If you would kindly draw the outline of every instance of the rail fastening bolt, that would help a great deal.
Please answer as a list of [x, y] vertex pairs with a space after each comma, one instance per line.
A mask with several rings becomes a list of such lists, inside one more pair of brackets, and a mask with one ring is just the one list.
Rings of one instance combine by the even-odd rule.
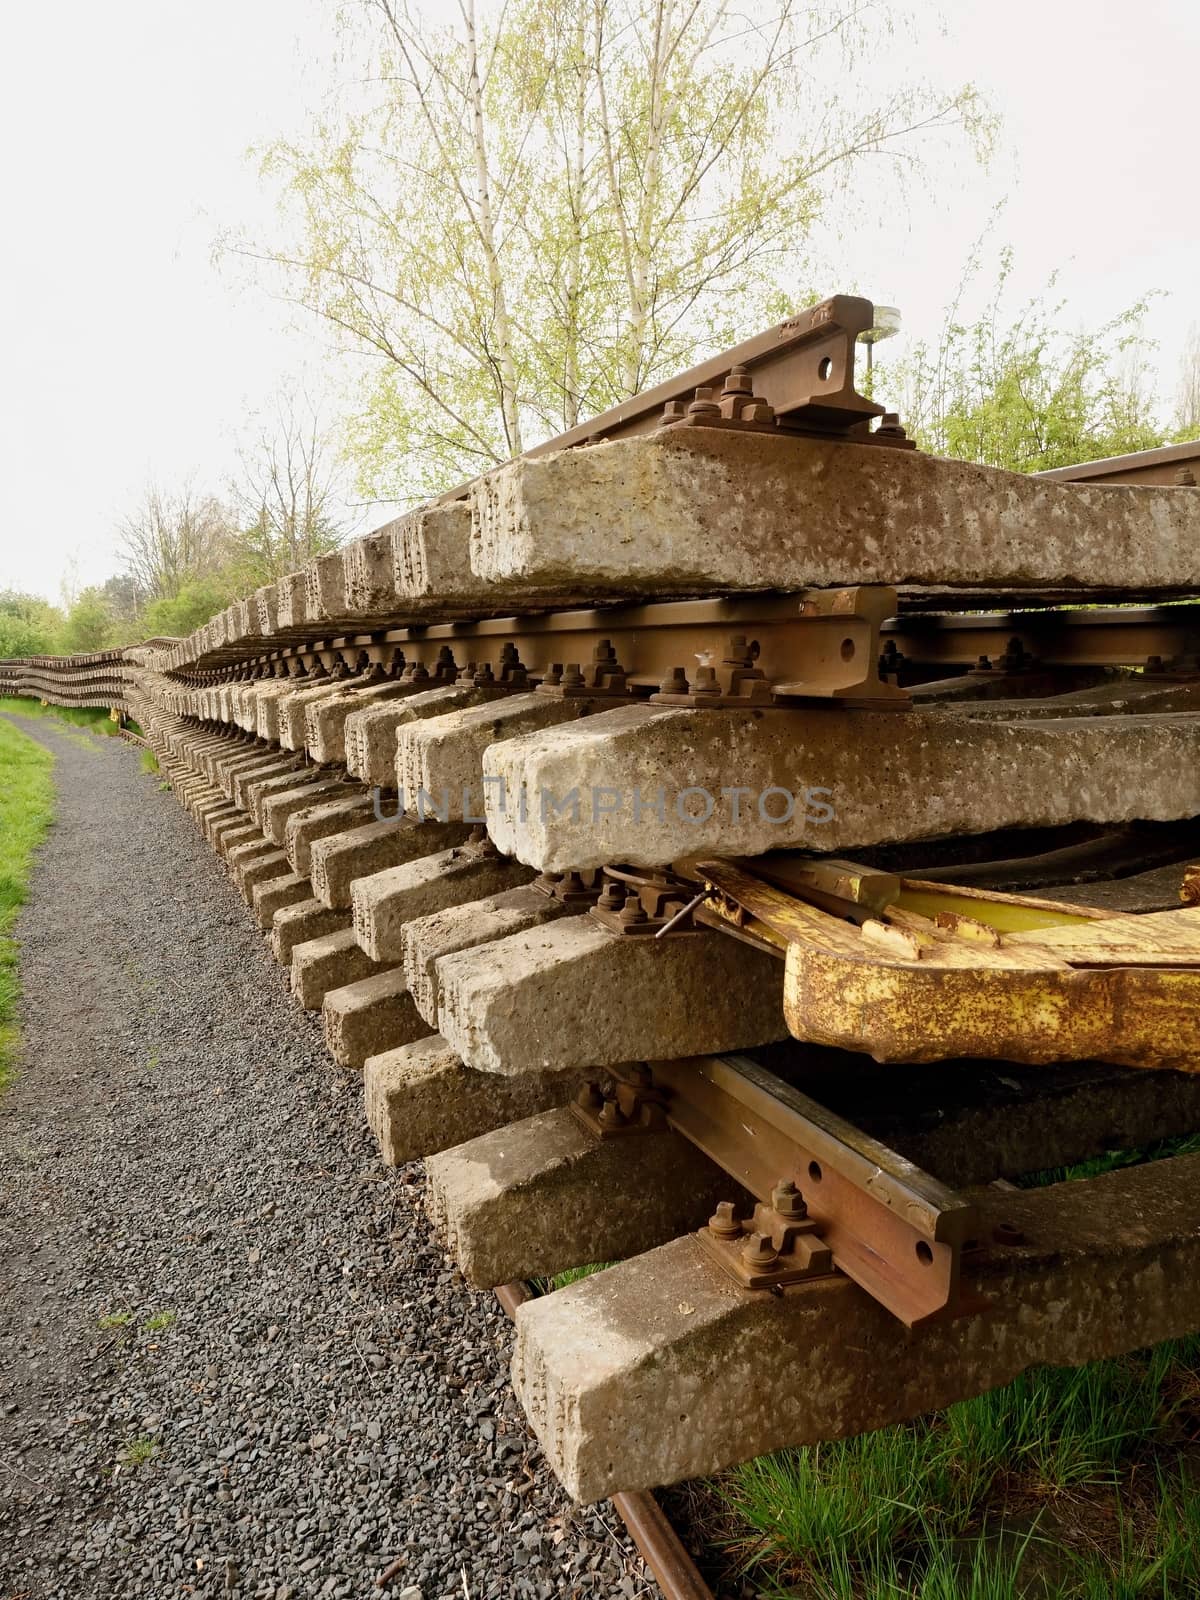
[[771, 1201], [774, 1211], [791, 1220], [801, 1220], [807, 1217], [807, 1205], [802, 1195], [793, 1181], [789, 1179], [783, 1179], [772, 1190]]
[[741, 1225], [737, 1218], [735, 1203], [728, 1201], [718, 1202], [715, 1212], [709, 1219], [707, 1224], [709, 1231], [719, 1238], [732, 1239], [739, 1237], [742, 1231]]
[[624, 1125], [625, 1119], [615, 1098], [605, 1098], [597, 1119], [602, 1128], [615, 1129]]
[[743, 1259], [749, 1268], [763, 1268], [771, 1266], [777, 1262], [779, 1253], [768, 1234], [757, 1232], [750, 1236], [742, 1250]]
[[602, 1098], [597, 1085], [593, 1082], [587, 1082], [581, 1086], [577, 1096], [577, 1104], [583, 1109], [594, 1113], [598, 1111], [602, 1105]]

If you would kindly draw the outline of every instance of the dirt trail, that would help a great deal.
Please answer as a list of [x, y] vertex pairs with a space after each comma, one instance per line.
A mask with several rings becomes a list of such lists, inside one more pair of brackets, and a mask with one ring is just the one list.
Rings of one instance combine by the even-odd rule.
[[[431, 1242], [420, 1204], [420, 1171], [384, 1169], [364, 1124], [358, 1076], [331, 1067], [313, 1018], [301, 1012], [206, 842], [129, 745], [23, 720], [19, 725], [55, 752], [58, 811], [20, 920], [23, 1038], [20, 1076], [0, 1102], [0, 1600], [222, 1594], [289, 1600], [407, 1593], [440, 1598], [654, 1595], [611, 1510], [573, 1512], [547, 1475], [507, 1386], [508, 1325], [490, 1298], [471, 1294]], [[384, 1592], [374, 1578], [400, 1561]]]

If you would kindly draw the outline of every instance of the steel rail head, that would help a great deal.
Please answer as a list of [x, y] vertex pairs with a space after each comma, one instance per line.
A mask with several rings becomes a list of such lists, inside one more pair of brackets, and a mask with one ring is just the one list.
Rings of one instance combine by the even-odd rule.
[[[765, 331], [609, 408], [604, 412], [524, 452], [523, 459], [532, 459], [562, 450], [645, 433], [665, 425], [740, 425], [794, 433], [806, 433], [912, 448], [896, 417], [855, 389], [855, 346], [876, 324], [873, 302], [858, 296], [834, 295], [788, 318]], [[476, 479], [451, 489], [434, 503], [445, 503], [462, 498]], [[877, 417], [884, 420], [874, 435], [867, 430]]]
[[1200, 605], [986, 613], [913, 613], [888, 586], [855, 585], [849, 588], [556, 610], [523, 615], [402, 624], [369, 632], [322, 632], [230, 659], [172, 674], [172, 680], [188, 686], [369, 669], [380, 675], [421, 671], [440, 682], [490, 667], [498, 688], [533, 688], [542, 694], [714, 707], [790, 704], [798, 700], [901, 709], [909, 705], [912, 684], [923, 698], [940, 686], [924, 682], [940, 668], [967, 675], [945, 681], [989, 695], [1049, 696], [1115, 668], [1142, 669], [1124, 688], [1130, 696], [1176, 692], [1200, 680]]
[[[694, 1143], [760, 1201], [752, 1220], [740, 1222], [732, 1205], [720, 1209], [700, 1238], [749, 1287], [778, 1287], [836, 1266], [910, 1327], [969, 1309], [960, 1292], [961, 1256], [978, 1228], [975, 1206], [893, 1150], [798, 1091], [747, 1056], [711, 1056], [653, 1064], [651, 1087], [665, 1094], [667, 1124]], [[788, 1273], [796, 1233], [806, 1233], [797, 1271]], [[827, 1252], [824, 1263], [810, 1263], [814, 1245]]]

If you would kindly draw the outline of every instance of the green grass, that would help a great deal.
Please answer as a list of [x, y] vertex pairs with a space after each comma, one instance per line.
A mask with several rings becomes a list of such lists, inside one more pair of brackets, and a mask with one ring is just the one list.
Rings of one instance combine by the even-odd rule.
[[1001, 1470], [1025, 1476], [1043, 1490], [1054, 1492], [1081, 1485], [1115, 1482], [1124, 1456], [1141, 1440], [1152, 1437], [1171, 1416], [1163, 1398], [1176, 1363], [1193, 1362], [1200, 1353], [1186, 1341], [1157, 1347], [1143, 1355], [1089, 1364], [1079, 1368], [1034, 1368], [1006, 1387], [953, 1406], [945, 1415], [946, 1440], [956, 1460], [995, 1474]]
[[140, 768], [143, 773], [154, 774], [160, 772], [159, 764], [153, 750], [147, 748], [142, 750], [140, 757]]
[[28, 697], [11, 697], [0, 697], [0, 712], [31, 718], [50, 718], [68, 725], [106, 736], [115, 736], [118, 732], [117, 724], [111, 720], [108, 708], [100, 707], [75, 708], [44, 705], [38, 700]]
[[550, 1280], [554, 1289], [563, 1288], [603, 1271], [613, 1264], [606, 1262], [585, 1265], [569, 1269], [556, 1275]]
[[26, 894], [33, 853], [43, 838], [53, 816], [53, 755], [11, 724], [0, 720], [0, 1093], [10, 1079], [19, 1040], [15, 1014], [19, 990], [18, 948], [11, 931]]
[[790, 1450], [746, 1463], [712, 1484], [709, 1514], [726, 1555], [764, 1597], [811, 1596], [813, 1600], [1002, 1600], [1002, 1596], [1053, 1595], [1065, 1600], [1152, 1595], [1165, 1600], [1200, 1593], [1200, 1486], [1186, 1471], [1187, 1447], [1200, 1419], [1200, 1338], [1077, 1369], [1037, 1368], [1003, 1389], [954, 1406], [912, 1425], [890, 1427], [854, 1439]]
[[1017, 1177], [1015, 1181], [1020, 1188], [1040, 1187], [1064, 1181], [1092, 1178], [1111, 1172], [1174, 1156], [1200, 1153], [1200, 1134], [1191, 1134], [1161, 1140], [1140, 1149], [1110, 1151], [1084, 1162], [1069, 1166], [1046, 1169]]
[[[1002, 1389], [962, 1402], [924, 1419], [846, 1440], [790, 1450], [749, 1461], [710, 1484], [693, 1486], [689, 1520], [705, 1529], [728, 1575], [749, 1579], [762, 1600], [1177, 1600], [1200, 1594], [1200, 1477], [1187, 1471], [1192, 1441], [1200, 1437], [1200, 1336], [1079, 1368], [1034, 1368]], [[1138, 1152], [1121, 1152], [1041, 1177], [1043, 1181], [1079, 1177], [1194, 1148], [1189, 1138]], [[545, 1294], [605, 1269], [596, 1263], [536, 1283]]]
[[585, 1265], [571, 1268], [551, 1277], [538, 1277], [530, 1280], [531, 1287], [536, 1295], [546, 1295], [603, 1271], [613, 1264], [608, 1262]]
[[[140, 1324], [140, 1331], [154, 1334], [164, 1332], [173, 1325], [177, 1318], [177, 1312], [171, 1309], [163, 1309], [152, 1313]], [[106, 1313], [98, 1317], [98, 1328], [103, 1331], [109, 1331], [134, 1326], [134, 1314], [132, 1310], [125, 1309], [118, 1311]]]
[[124, 1448], [118, 1457], [120, 1465], [136, 1468], [146, 1464], [158, 1454], [158, 1445], [152, 1437], [143, 1435], [130, 1441]]

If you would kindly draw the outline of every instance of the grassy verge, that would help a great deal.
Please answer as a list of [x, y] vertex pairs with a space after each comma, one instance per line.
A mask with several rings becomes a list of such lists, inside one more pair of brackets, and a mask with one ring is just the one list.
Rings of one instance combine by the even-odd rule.
[[117, 724], [111, 721], [109, 709], [101, 707], [73, 708], [42, 704], [40, 700], [25, 696], [13, 697], [0, 697], [0, 712], [31, 718], [48, 717], [73, 727], [82, 728], [90, 732], [107, 736], [115, 736], [118, 732]]
[[1167, 1600], [1200, 1593], [1200, 1489], [1193, 1443], [1200, 1420], [1200, 1339], [1078, 1369], [1036, 1368], [1008, 1386], [912, 1424], [825, 1445], [786, 1451], [747, 1463], [711, 1484], [696, 1487], [692, 1511], [722, 1552], [728, 1570], [750, 1577], [756, 1595], [837, 1600], [1015, 1600], [1022, 1595], [1075, 1600], [1144, 1596]]
[[10, 1077], [18, 1038], [14, 1017], [19, 986], [16, 942], [11, 932], [18, 910], [24, 901], [33, 852], [43, 837], [53, 814], [52, 755], [10, 724], [0, 720], [0, 1092]]
[[[1174, 1600], [1200, 1594], [1200, 1340], [1198, 1336], [1083, 1368], [1034, 1368], [1006, 1387], [910, 1423], [843, 1441], [779, 1452], [744, 1464], [714, 1481], [687, 1486], [682, 1512], [713, 1552], [719, 1584], [771, 1600], [999, 1600]], [[1198, 1148], [1193, 1137], [1033, 1176], [1026, 1183], [1063, 1181]]]

